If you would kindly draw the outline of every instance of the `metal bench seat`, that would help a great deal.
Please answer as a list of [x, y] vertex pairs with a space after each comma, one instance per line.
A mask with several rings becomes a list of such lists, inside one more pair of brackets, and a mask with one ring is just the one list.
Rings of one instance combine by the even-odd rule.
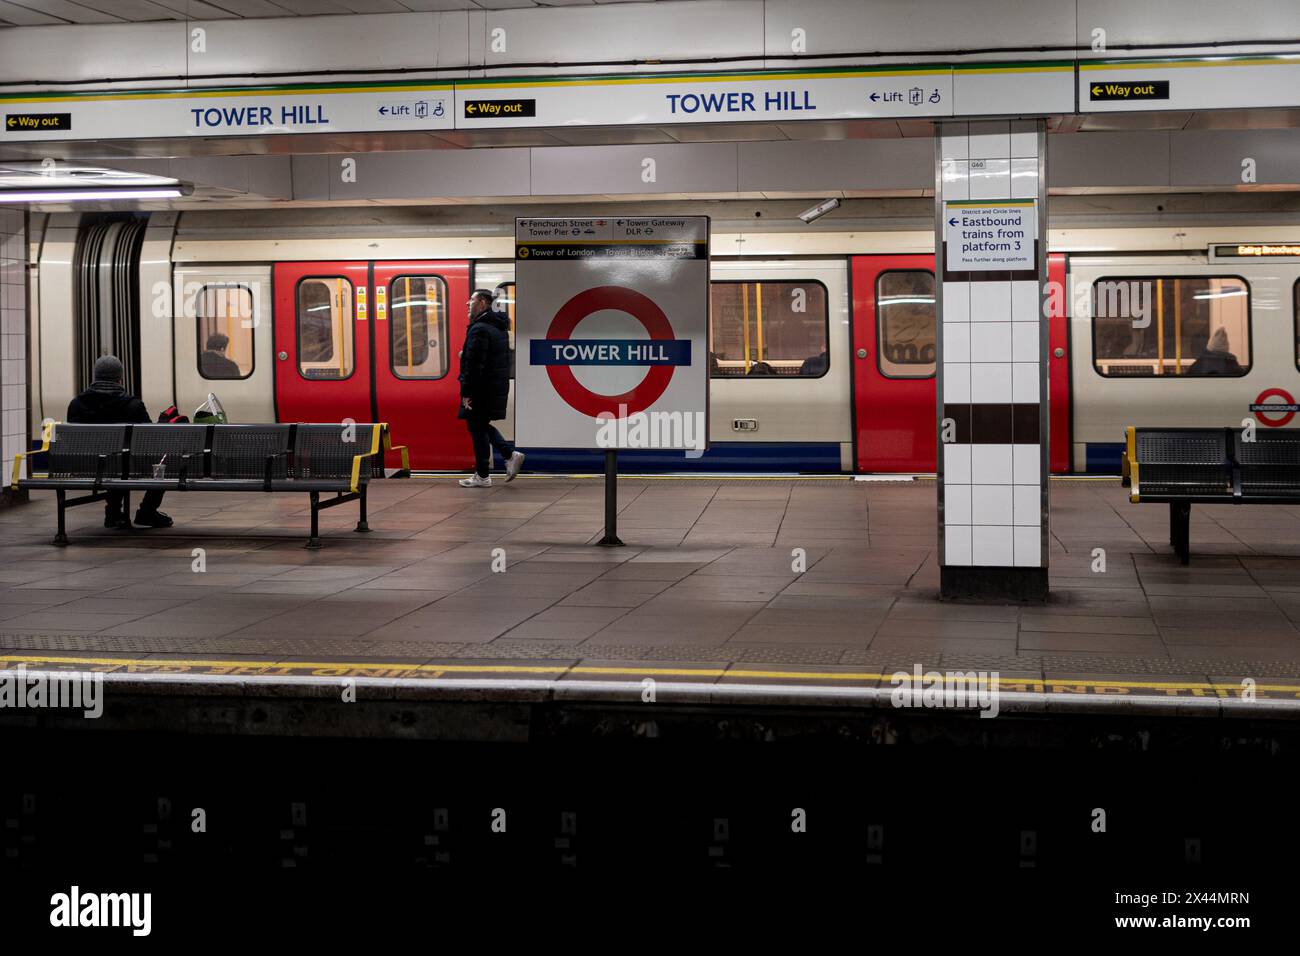
[[[402, 465], [394, 477], [409, 477], [409, 458], [405, 446], [393, 446], [386, 423], [210, 425], [156, 424], [118, 425], [49, 424], [43, 431], [41, 451], [49, 457], [47, 475], [21, 477], [27, 452], [15, 457], [12, 488], [55, 491], [58, 499], [58, 530], [54, 543], [66, 545], [65, 512], [67, 507], [104, 500], [111, 491], [128, 495], [133, 491], [193, 492], [198, 491], [307, 493], [311, 500], [311, 528], [307, 547], [319, 548], [318, 511], [355, 500], [360, 507], [356, 531], [367, 532], [367, 486], [372, 479], [385, 477], [384, 452], [400, 452]], [[89, 495], [68, 500], [68, 491], [88, 491]], [[334, 494], [322, 502], [321, 494]]]
[[1145, 428], [1133, 426], [1127, 429], [1122, 472], [1133, 503], [1158, 502], [1170, 504], [1170, 542], [1184, 565], [1190, 562], [1190, 512], [1193, 503], [1271, 504], [1300, 502], [1300, 430], [1266, 431], [1260, 428]]

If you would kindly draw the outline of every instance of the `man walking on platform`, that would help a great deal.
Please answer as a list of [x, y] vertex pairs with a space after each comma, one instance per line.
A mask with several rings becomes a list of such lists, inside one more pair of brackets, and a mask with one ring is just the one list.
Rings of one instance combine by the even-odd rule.
[[506, 440], [491, 423], [506, 418], [509, 392], [511, 360], [508, 317], [492, 308], [494, 293], [481, 289], [475, 291], [467, 304], [470, 322], [460, 358], [460, 390], [461, 400], [458, 417], [465, 420], [473, 445], [476, 463], [475, 474], [458, 482], [463, 487], [490, 487], [491, 451], [495, 448], [505, 460], [506, 482], [512, 481], [520, 471], [525, 456]]

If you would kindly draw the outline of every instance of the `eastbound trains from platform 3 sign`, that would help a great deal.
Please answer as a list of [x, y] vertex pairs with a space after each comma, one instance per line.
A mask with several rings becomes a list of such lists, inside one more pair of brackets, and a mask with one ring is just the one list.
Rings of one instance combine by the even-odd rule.
[[[714, 220], [711, 269], [708, 449], [702, 456], [646, 449], [620, 454], [620, 468], [629, 473], [877, 474], [934, 472], [936, 460], [936, 358], [941, 346], [949, 365], [943, 404], [1013, 402], [1013, 364], [1046, 360], [1048, 369], [1050, 463], [1053, 473], [1117, 473], [1126, 425], [1287, 427], [1296, 415], [1300, 384], [1300, 227], [1285, 222], [1179, 228], [1157, 224], [1048, 229], [1045, 343], [1034, 324], [1013, 321], [1010, 283], [974, 283], [968, 310], [949, 304], [938, 323], [932, 230], [739, 232]], [[189, 413], [214, 392], [233, 422], [386, 420], [418, 471], [466, 471], [473, 461], [466, 430], [458, 420], [458, 354], [466, 332], [466, 302], [473, 288], [491, 288], [512, 320], [519, 306], [507, 215], [423, 229], [379, 209], [332, 224], [330, 209], [310, 225], [285, 225], [268, 210], [115, 215], [59, 214], [32, 217], [32, 435], [44, 419], [60, 420], [71, 396], [88, 383], [95, 355], [112, 350], [124, 360], [129, 385], [154, 413], [172, 404]], [[526, 446], [530, 471], [571, 473], [600, 470], [600, 454]], [[502, 432], [512, 434], [514, 392]], [[583, 383], [600, 392], [596, 374]]]

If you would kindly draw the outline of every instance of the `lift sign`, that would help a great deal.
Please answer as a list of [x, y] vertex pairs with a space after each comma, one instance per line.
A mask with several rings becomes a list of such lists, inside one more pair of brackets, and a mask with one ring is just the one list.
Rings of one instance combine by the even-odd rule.
[[1036, 205], [1033, 200], [1002, 202], [950, 202], [945, 204], [944, 240], [946, 269], [950, 272], [993, 271], [1031, 271], [1036, 269]]

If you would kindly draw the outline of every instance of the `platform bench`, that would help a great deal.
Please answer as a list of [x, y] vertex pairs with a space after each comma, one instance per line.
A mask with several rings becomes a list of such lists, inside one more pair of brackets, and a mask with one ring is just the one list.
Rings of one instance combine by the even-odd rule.
[[[392, 445], [387, 424], [129, 424], [97, 425], [50, 423], [43, 429], [41, 449], [48, 463], [46, 474], [21, 477], [28, 453], [15, 457], [12, 479], [13, 490], [55, 491], [58, 508], [56, 545], [68, 545], [65, 521], [66, 508], [106, 500], [109, 492], [123, 492], [125, 515], [130, 520], [130, 492], [160, 491], [186, 493], [198, 491], [307, 493], [311, 503], [309, 548], [320, 548], [319, 511], [356, 500], [359, 507], [358, 532], [367, 532], [367, 489], [371, 479], [385, 477], [384, 452], [401, 452], [402, 467], [387, 477], [410, 477], [407, 447]], [[85, 493], [69, 499], [69, 493]]]
[[1253, 434], [1240, 427], [1198, 428], [1164, 428], [1128, 427], [1122, 464], [1123, 483], [1130, 488], [1130, 501], [1168, 503], [1170, 507], [1170, 543], [1183, 564], [1189, 564], [1191, 506], [1195, 503], [1251, 504], [1300, 504], [1300, 431], [1253, 429]]

